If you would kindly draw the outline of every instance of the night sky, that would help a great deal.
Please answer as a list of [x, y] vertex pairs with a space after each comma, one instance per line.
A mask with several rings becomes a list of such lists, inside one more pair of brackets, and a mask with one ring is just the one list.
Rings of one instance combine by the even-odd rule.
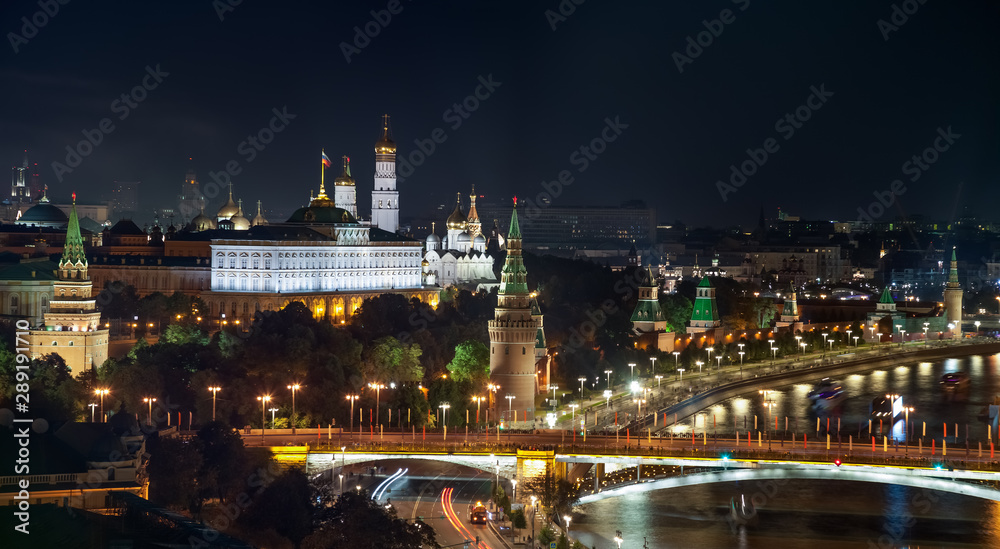
[[[0, 157], [15, 166], [26, 147], [56, 201], [76, 191], [84, 203], [108, 194], [113, 180], [142, 180], [142, 209], [174, 206], [190, 156], [203, 184], [235, 160], [242, 172], [232, 180], [246, 207], [262, 199], [267, 209], [286, 212], [307, 202], [310, 190], [318, 188], [321, 147], [336, 163], [341, 154], [351, 155], [360, 212], [369, 217], [374, 155], [382, 113], [390, 113], [400, 157], [408, 157], [439, 128], [445, 138], [400, 185], [402, 219], [454, 201], [455, 192], [475, 188], [493, 201], [516, 195], [533, 199], [565, 169], [574, 179], [552, 202], [558, 205], [616, 204], [639, 197], [657, 209], [660, 222], [679, 220], [695, 225], [754, 225], [760, 205], [809, 218], [851, 220], [899, 178], [907, 191], [886, 216], [922, 214], [950, 220], [963, 210], [991, 219], [1000, 194], [996, 163], [1000, 150], [999, 3], [980, 1], [763, 2], [759, 0], [626, 3], [592, 0], [580, 3], [560, 2], [425, 2], [401, 0], [387, 25], [373, 23], [372, 10], [386, 10], [390, 2], [243, 2], [219, 14], [226, 1], [129, 2], [69, 0], [25, 43], [9, 33], [22, 34], [23, 20], [42, 10], [37, 1], [3, 1], [0, 12], [5, 41], [2, 55], [3, 108]], [[772, 137], [777, 148], [746, 182], [723, 200], [716, 184]], [[66, 163], [67, 152], [108, 117], [115, 127], [79, 166], [58, 177], [52, 162]], [[274, 108], [295, 115], [251, 161], [241, 143], [270, 124]], [[126, 115], [119, 100], [157, 66], [167, 74]], [[926, 169], [904, 169], [913, 155], [923, 153], [948, 126], [957, 135]], [[813, 87], [831, 92], [796, 129], [775, 123], [807, 102]], [[465, 101], [490, 76], [497, 85], [467, 118], [457, 117], [452, 105]], [[367, 24], [379, 33], [347, 61], [343, 50]], [[584, 166], [579, 148], [602, 135], [616, 137]], [[687, 61], [688, 37], [708, 42], [705, 21], [720, 34]], [[628, 125], [617, 133], [605, 131], [606, 119]]]

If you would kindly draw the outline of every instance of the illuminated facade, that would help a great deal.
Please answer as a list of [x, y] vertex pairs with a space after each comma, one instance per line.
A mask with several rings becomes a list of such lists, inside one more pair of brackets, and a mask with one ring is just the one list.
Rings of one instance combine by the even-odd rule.
[[382, 135], [375, 145], [376, 166], [372, 196], [372, 204], [371, 225], [391, 233], [397, 232], [399, 225], [399, 194], [396, 188], [396, 171], [395, 166], [396, 146], [391, 137], [388, 114], [383, 116], [383, 131]]

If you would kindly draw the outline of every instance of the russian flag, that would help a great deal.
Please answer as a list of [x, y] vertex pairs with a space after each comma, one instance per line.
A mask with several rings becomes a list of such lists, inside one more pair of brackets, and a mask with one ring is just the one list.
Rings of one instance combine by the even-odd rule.
[[325, 152], [326, 151], [322, 152], [322, 162], [324, 166], [324, 167], [328, 168], [332, 166], [332, 162], [331, 161], [325, 153]]

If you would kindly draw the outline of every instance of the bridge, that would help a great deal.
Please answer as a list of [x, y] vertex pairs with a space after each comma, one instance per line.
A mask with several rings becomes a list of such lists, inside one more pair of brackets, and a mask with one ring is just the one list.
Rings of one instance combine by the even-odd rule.
[[270, 448], [279, 463], [303, 468], [309, 474], [332, 474], [346, 465], [371, 464], [389, 460], [430, 460], [462, 465], [497, 476], [497, 480], [528, 479], [549, 474], [577, 483], [583, 491], [582, 503], [644, 491], [721, 482], [744, 481], [830, 480], [887, 483], [936, 490], [1000, 501], [1000, 465], [991, 446], [954, 446], [892, 445], [884, 437], [880, 443], [830, 440], [768, 441], [759, 436], [736, 439], [716, 439], [705, 436], [688, 439], [665, 439], [604, 436], [590, 436], [585, 443], [580, 437], [573, 443], [560, 443], [556, 440], [540, 449], [528, 445], [539, 440], [539, 435], [514, 435], [511, 442], [353, 442], [337, 448], [321, 443]]

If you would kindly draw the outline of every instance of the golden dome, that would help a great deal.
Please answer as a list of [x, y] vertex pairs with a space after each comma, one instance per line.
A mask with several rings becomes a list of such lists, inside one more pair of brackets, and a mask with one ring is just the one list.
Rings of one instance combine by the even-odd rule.
[[375, 145], [375, 150], [376, 154], [396, 154], [396, 144], [392, 139], [389, 127], [389, 115], [383, 115], [383, 133]]
[[335, 179], [335, 186], [355, 186], [355, 180], [351, 177], [350, 170], [350, 158], [346, 156], [343, 156], [343, 169], [341, 175]]
[[220, 220], [225, 219], [229, 219], [236, 215], [240, 211], [232, 196], [232, 186], [230, 183], [229, 196], [227, 202], [217, 211], [217, 218]]
[[252, 224], [250, 222], [245, 216], [242, 209], [242, 200], [240, 200], [238, 212], [229, 219], [233, 224], [233, 228], [236, 230], [248, 230]]
[[463, 231], [467, 229], [467, 219], [465, 215], [461, 210], [460, 200], [461, 196], [459, 193], [455, 210], [452, 213], [447, 219], [446, 224], [448, 230], [459, 230]]

